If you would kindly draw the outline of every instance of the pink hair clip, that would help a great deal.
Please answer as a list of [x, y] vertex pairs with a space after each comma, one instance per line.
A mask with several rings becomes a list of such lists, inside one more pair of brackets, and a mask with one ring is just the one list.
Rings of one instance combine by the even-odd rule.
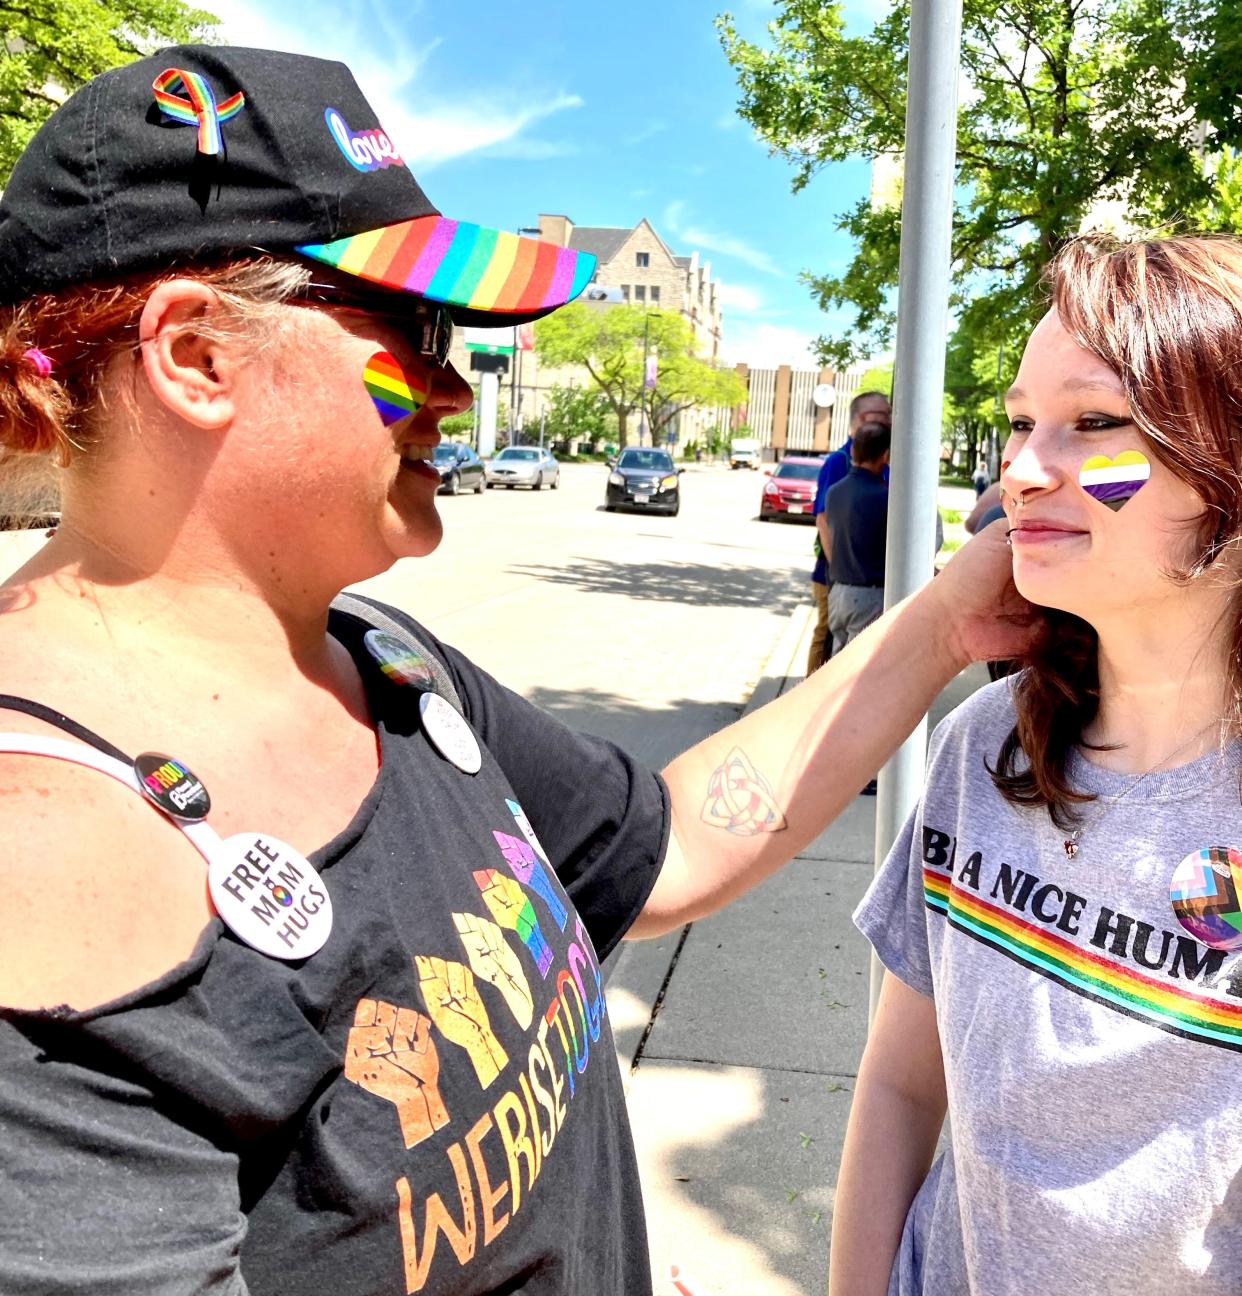
[[41, 378], [49, 378], [53, 370], [53, 362], [43, 351], [36, 347], [32, 347], [23, 352], [23, 359], [30, 363]]

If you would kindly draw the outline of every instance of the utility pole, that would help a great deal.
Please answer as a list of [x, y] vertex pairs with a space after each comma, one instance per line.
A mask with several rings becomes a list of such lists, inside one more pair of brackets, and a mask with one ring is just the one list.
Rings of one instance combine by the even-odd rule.
[[[906, 165], [902, 204], [893, 417], [893, 436], [884, 603], [888, 609], [932, 578], [950, 277], [962, 0], [914, 0], [911, 6], [906, 134]], [[925, 774], [926, 724], [925, 718], [879, 773], [876, 815], [875, 864], [877, 871], [920, 794]], [[878, 1000], [883, 968], [872, 954], [871, 1016]]]
[[649, 342], [649, 314], [644, 313], [644, 322], [642, 376], [640, 390], [640, 409], [639, 446], [644, 445], [647, 431], [647, 409], [646, 404], [647, 382], [647, 366]]
[[[511, 374], [511, 394], [509, 428], [509, 445], [516, 445], [519, 437], [519, 418], [522, 392], [521, 385], [521, 369], [522, 361], [518, 325], [513, 326], [513, 366]], [[519, 237], [531, 235], [539, 236], [543, 233], [539, 227], [519, 227], [516, 231]]]

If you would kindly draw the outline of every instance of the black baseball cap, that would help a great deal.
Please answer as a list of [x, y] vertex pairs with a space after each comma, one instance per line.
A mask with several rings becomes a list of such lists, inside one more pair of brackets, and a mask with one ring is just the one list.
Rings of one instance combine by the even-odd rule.
[[589, 254], [442, 216], [426, 196], [344, 64], [290, 53], [236, 47], [177, 46], [100, 75], [72, 95], [42, 126], [19, 159], [0, 200], [0, 305], [136, 271], [202, 264], [252, 252], [292, 254], [375, 285], [446, 304], [460, 323], [499, 327], [538, 318], [577, 296], [592, 278], [595, 261]]

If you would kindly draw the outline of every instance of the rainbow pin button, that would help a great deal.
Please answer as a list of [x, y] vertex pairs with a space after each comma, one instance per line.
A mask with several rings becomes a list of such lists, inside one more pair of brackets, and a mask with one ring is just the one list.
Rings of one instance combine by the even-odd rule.
[[364, 635], [364, 646], [388, 679], [397, 684], [409, 686], [424, 690], [433, 690], [435, 686], [433, 674], [424, 657], [403, 640], [382, 630], [372, 629]]
[[1173, 911], [1182, 927], [1203, 944], [1213, 948], [1231, 950], [1242, 948], [1242, 905], [1238, 902], [1242, 888], [1242, 852], [1231, 847], [1214, 846], [1203, 848], [1185, 857], [1171, 876], [1169, 892]]

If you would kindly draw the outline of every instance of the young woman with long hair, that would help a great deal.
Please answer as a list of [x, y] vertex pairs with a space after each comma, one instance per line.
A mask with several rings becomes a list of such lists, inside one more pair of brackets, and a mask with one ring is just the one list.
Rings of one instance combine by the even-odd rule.
[[[889, 971], [859, 1076], [838, 1189], [831, 1267], [832, 1295], [958, 1293], [1217, 1294], [1242, 1290], [1242, 959], [1240, 778], [1242, 774], [1242, 245], [1236, 239], [1182, 237], [1121, 243], [1085, 240], [1069, 244], [1047, 271], [1051, 308], [1031, 334], [1006, 402], [1011, 428], [1001, 475], [1017, 588], [1044, 611], [1049, 632], [1018, 674], [983, 689], [943, 722], [932, 740], [925, 795], [855, 917]], [[947, 1112], [947, 1144], [934, 1157]]]

